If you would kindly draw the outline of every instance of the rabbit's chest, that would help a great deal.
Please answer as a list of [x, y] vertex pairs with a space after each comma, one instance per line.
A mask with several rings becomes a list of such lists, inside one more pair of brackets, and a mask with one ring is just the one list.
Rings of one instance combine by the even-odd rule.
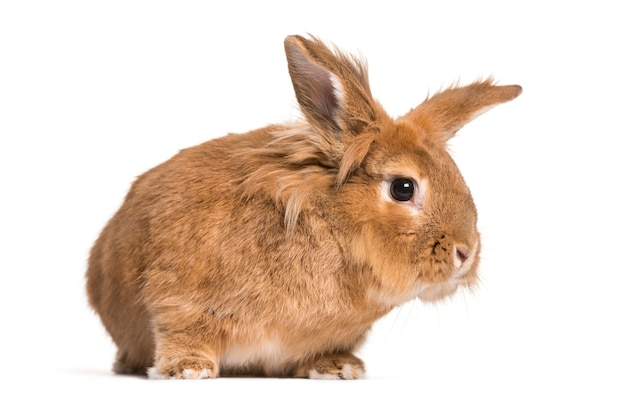
[[287, 352], [285, 346], [277, 336], [262, 336], [251, 342], [243, 343], [231, 343], [225, 352], [220, 356], [220, 368], [227, 370], [238, 370], [245, 369], [261, 371], [268, 375], [281, 375], [287, 361]]
[[244, 335], [233, 335], [220, 358], [220, 367], [225, 370], [259, 372], [271, 376], [280, 376], [289, 372], [288, 367], [298, 361], [309, 357], [313, 354], [350, 350], [361, 342], [373, 323], [381, 314], [373, 313], [368, 315], [349, 312], [339, 312], [323, 315], [305, 312], [301, 312], [299, 316], [294, 314], [288, 319], [275, 319], [263, 326], [258, 325], [246, 330]]

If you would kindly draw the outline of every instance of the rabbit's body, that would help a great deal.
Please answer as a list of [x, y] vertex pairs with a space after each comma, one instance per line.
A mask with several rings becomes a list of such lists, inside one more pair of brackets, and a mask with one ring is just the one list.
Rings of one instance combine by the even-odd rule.
[[[92, 303], [112, 325], [108, 329], [125, 354], [115, 368], [121, 371], [131, 368], [143, 370], [152, 364], [155, 338], [151, 333], [153, 317], [161, 324], [205, 337], [219, 336], [221, 331], [229, 331], [229, 338], [212, 344], [220, 347], [222, 372], [247, 372], [288, 375], [301, 359], [341, 348], [349, 352], [360, 342], [374, 321], [391, 309], [389, 305], [373, 303], [367, 299], [369, 283], [363, 284], [346, 277], [347, 268], [353, 268], [348, 275], [360, 275], [363, 280], [372, 279], [361, 266], [346, 264], [342, 248], [346, 246], [333, 235], [333, 229], [320, 213], [302, 211], [294, 231], [288, 234], [284, 225], [284, 211], [277, 207], [264, 182], [256, 187], [246, 186], [245, 181], [251, 170], [267, 166], [265, 158], [257, 149], [266, 148], [273, 139], [271, 132], [265, 129], [242, 135], [230, 135], [186, 150], [137, 179], [121, 209], [105, 229], [93, 250], [89, 278]], [[318, 197], [316, 207], [332, 212], [328, 205], [335, 199]], [[319, 177], [331, 188], [334, 183], [332, 175]], [[282, 177], [277, 173], [275, 184], [280, 186]], [[273, 127], [273, 131], [284, 131], [282, 127]], [[133, 359], [128, 365], [123, 359]], [[296, 171], [297, 184], [301, 181]]]
[[[352, 354], [375, 321], [396, 306], [419, 295], [424, 300], [435, 300], [453, 293], [459, 284], [468, 286], [475, 281], [480, 243], [476, 229], [476, 211], [465, 183], [445, 149], [446, 138], [428, 133], [455, 118], [448, 111], [443, 117], [430, 118], [428, 112], [438, 113], [444, 105], [431, 101], [461, 88], [439, 94], [399, 120], [391, 120], [370, 96], [364, 69], [355, 61], [327, 49], [319, 41], [290, 36], [285, 42], [293, 81], [307, 123], [271, 126], [242, 135], [229, 135], [182, 151], [137, 179], [117, 214], [111, 219], [92, 249], [87, 277], [89, 298], [119, 349], [115, 370], [122, 373], [148, 373], [152, 377], [203, 378], [227, 374], [244, 374], [330, 378], [359, 378], [364, 371], [363, 362]], [[471, 85], [477, 96], [494, 89], [501, 94], [484, 106], [511, 99], [519, 93], [519, 88], [492, 86], [489, 81]], [[468, 117], [441, 132], [450, 136]]]

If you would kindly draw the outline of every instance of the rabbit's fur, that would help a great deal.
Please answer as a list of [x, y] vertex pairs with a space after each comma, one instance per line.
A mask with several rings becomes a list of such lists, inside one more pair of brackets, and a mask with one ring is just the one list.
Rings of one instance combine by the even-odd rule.
[[88, 297], [119, 349], [114, 369], [118, 373], [146, 373], [153, 378], [203, 378], [237, 374], [351, 379], [363, 376], [364, 363], [353, 354], [374, 322], [394, 307], [416, 297], [430, 302], [453, 294], [458, 286], [471, 286], [476, 280], [480, 248], [476, 208], [466, 184], [446, 149], [446, 141], [470, 119], [494, 105], [511, 100], [522, 92], [519, 86], [494, 86], [491, 79], [437, 93], [401, 118], [393, 120], [371, 96], [365, 64], [323, 44], [319, 39], [290, 36], [285, 41], [289, 72], [305, 120], [295, 124], [270, 126], [244, 134], [228, 135], [185, 150], [137, 178], [120, 209], [107, 224], [92, 249], [87, 274]]

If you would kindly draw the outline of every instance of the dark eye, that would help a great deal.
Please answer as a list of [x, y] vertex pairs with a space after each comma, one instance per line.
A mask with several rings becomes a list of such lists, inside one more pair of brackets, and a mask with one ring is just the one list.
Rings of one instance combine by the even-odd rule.
[[390, 191], [391, 195], [395, 200], [405, 202], [411, 200], [413, 197], [415, 189], [415, 185], [413, 180], [405, 178], [396, 178], [391, 182]]

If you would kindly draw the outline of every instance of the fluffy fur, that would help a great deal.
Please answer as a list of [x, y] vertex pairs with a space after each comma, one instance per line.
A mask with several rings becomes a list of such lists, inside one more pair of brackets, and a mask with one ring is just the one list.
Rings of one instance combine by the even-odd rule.
[[[365, 63], [328, 47], [317, 39], [290, 35], [285, 42], [289, 71], [304, 120], [296, 124], [270, 126], [244, 134], [225, 136], [185, 150], [136, 179], [122, 206], [107, 224], [92, 249], [87, 272], [88, 299], [118, 347], [115, 372], [148, 374], [154, 378], [212, 378], [221, 375], [257, 375], [355, 379], [364, 375], [364, 363], [353, 355], [373, 323], [394, 307], [415, 297], [431, 302], [450, 295], [460, 286], [471, 286], [476, 279], [480, 248], [476, 209], [469, 191], [444, 145], [459, 128], [487, 108], [514, 98], [521, 92], [520, 86], [496, 86], [488, 80], [439, 92], [402, 117], [394, 121], [371, 96]], [[415, 200], [403, 202], [392, 198], [388, 186], [399, 177], [415, 182]]]

